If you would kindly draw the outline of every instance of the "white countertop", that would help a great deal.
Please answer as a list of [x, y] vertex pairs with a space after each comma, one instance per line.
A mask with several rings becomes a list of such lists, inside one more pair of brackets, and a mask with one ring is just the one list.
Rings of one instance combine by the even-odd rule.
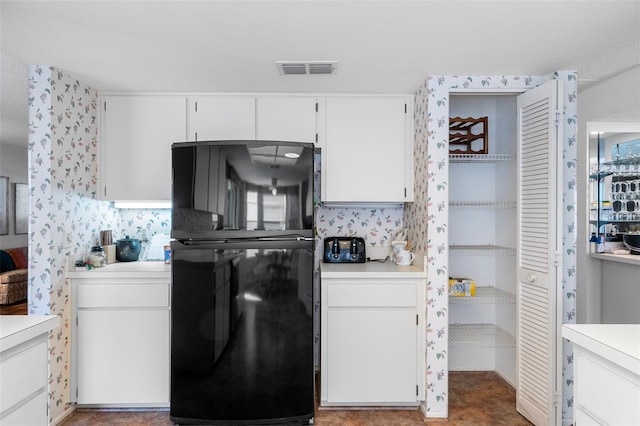
[[590, 351], [605, 358], [640, 376], [640, 324], [566, 324], [562, 326], [562, 336], [577, 345], [581, 346]]
[[629, 254], [623, 255], [617, 255], [606, 253], [592, 253], [590, 256], [597, 259], [609, 261], [625, 263], [635, 265], [640, 265], [640, 255], [633, 255]]
[[169, 278], [171, 273], [171, 264], [165, 264], [164, 261], [136, 261], [132, 262], [116, 262], [100, 268], [72, 267], [66, 275], [70, 278], [116, 278], [124, 276], [133, 277], [141, 275], [150, 278]]
[[58, 327], [60, 324], [60, 317], [56, 315], [0, 315], [0, 352], [3, 352], [22, 343]]
[[364, 263], [327, 263], [321, 262], [320, 266], [322, 276], [328, 278], [365, 278], [373, 276], [385, 278], [407, 278], [426, 277], [426, 270], [423, 265], [419, 256], [417, 256], [412, 266], [399, 266], [390, 261], [382, 262], [373, 261]]

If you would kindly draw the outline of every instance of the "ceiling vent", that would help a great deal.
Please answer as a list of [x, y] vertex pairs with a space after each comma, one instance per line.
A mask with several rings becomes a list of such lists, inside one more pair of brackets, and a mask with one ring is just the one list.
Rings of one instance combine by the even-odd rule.
[[297, 61], [275, 61], [281, 74], [286, 75], [335, 75], [337, 65], [337, 61], [309, 61], [305, 62]]

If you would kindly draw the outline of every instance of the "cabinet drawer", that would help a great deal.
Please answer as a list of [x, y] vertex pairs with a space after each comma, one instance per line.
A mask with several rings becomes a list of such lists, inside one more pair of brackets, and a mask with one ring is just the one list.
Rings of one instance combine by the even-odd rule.
[[44, 388], [41, 392], [28, 401], [22, 406], [5, 417], [3, 417], [1, 422], [3, 426], [39, 426], [48, 424], [47, 412], [48, 394]]
[[46, 389], [48, 373], [47, 371], [48, 357], [47, 342], [45, 338], [42, 341], [31, 347], [7, 359], [3, 360], [0, 364], [0, 376], [2, 379], [0, 382], [0, 406], [3, 410], [8, 408], [21, 401], [41, 389]]
[[575, 353], [576, 367], [575, 394], [577, 408], [582, 409], [607, 424], [616, 425], [640, 425], [640, 408], [638, 404], [640, 397], [640, 385], [638, 377], [624, 371], [608, 361], [592, 355], [585, 355], [579, 348]]
[[330, 283], [327, 289], [328, 294], [327, 303], [327, 307], [415, 307], [417, 302], [416, 293], [416, 284], [391, 283], [385, 284], [374, 284], [364, 283], [360, 284]]
[[112, 307], [116, 308], [129, 307], [169, 307], [169, 288], [168, 284], [126, 284], [122, 285], [112, 284], [96, 284], [94, 285], [82, 285], [78, 287], [78, 308], [108, 308]]

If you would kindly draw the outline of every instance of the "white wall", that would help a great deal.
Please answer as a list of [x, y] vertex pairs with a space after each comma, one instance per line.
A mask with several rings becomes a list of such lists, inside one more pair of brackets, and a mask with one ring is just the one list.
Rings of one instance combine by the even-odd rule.
[[[28, 151], [27, 147], [28, 131], [26, 109], [28, 74], [27, 65], [6, 54], [0, 54], [0, 120], [0, 176], [9, 177], [10, 187], [8, 210], [9, 214], [9, 234], [0, 236], [0, 248], [7, 248], [28, 246], [28, 234], [14, 235], [13, 183], [28, 183]], [[21, 96], [21, 106], [16, 105], [16, 96]]]
[[630, 309], [615, 304], [619, 299], [636, 294], [640, 285], [640, 267], [630, 267], [636, 269], [632, 275], [629, 270], [630, 266], [615, 265], [621, 268], [607, 267], [604, 287], [602, 261], [591, 259], [588, 255], [588, 229], [587, 225], [588, 199], [588, 136], [585, 123], [597, 121], [640, 121], [640, 65], [621, 74], [578, 93], [578, 156], [577, 177], [578, 199], [577, 288], [577, 323], [598, 323], [602, 322], [639, 323], [640, 308]]
[[0, 236], [0, 249], [4, 248], [21, 247], [28, 245], [28, 234], [14, 235], [14, 210], [13, 206], [14, 202], [13, 187], [13, 183], [27, 183], [28, 157], [27, 147], [6, 143], [0, 139], [0, 176], [4, 176], [9, 177], [10, 185], [10, 190], [8, 203], [9, 221], [9, 234]]

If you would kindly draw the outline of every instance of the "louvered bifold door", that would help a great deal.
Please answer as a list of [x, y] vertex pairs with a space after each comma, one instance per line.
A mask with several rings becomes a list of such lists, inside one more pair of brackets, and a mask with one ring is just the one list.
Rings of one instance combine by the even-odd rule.
[[556, 114], [559, 109], [557, 93], [557, 81], [553, 80], [518, 97], [518, 134], [519, 138], [518, 161], [518, 287], [517, 304], [518, 314], [517, 337], [517, 377], [516, 400], [517, 410], [535, 425], [550, 425], [556, 422], [557, 361], [558, 333], [559, 322], [556, 290], [558, 285], [560, 238], [559, 221], [561, 217], [558, 208], [561, 204], [561, 193], [558, 188], [557, 169], [562, 152], [558, 145], [560, 140]]

